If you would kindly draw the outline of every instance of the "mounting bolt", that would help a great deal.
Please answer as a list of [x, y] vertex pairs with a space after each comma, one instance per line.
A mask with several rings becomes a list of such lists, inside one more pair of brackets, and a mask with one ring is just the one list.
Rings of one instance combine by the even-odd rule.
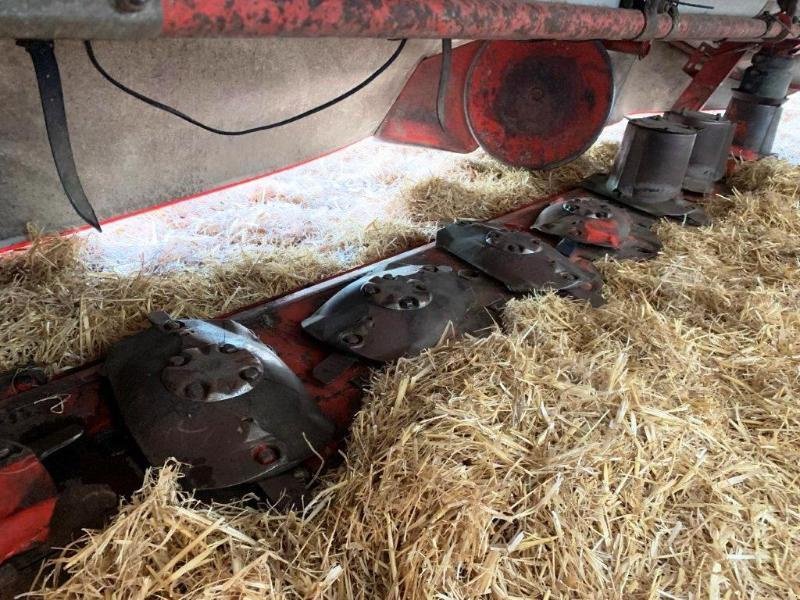
[[252, 453], [252, 456], [255, 461], [262, 465], [268, 465], [277, 461], [278, 459], [278, 454], [271, 446], [262, 445], [255, 448]]
[[359, 346], [363, 341], [363, 337], [355, 333], [348, 333], [342, 336], [342, 341], [349, 346]]
[[183, 366], [189, 362], [188, 356], [182, 355], [177, 355], [170, 357], [169, 361], [168, 361], [171, 366]]
[[180, 329], [184, 327], [184, 324], [180, 321], [171, 319], [164, 322], [162, 326], [165, 331], [175, 331]]
[[187, 398], [194, 400], [200, 400], [204, 398], [206, 394], [205, 388], [202, 383], [198, 382], [192, 382], [186, 386], [184, 392]]
[[247, 367], [240, 372], [240, 376], [245, 380], [249, 382], [255, 381], [260, 375], [259, 370], [255, 367]]
[[401, 309], [408, 310], [418, 308], [420, 304], [417, 298], [409, 296], [410, 297], [405, 297], [400, 299], [398, 303]]
[[116, 0], [115, 5], [117, 10], [121, 12], [138, 12], [144, 9], [150, 0]]
[[238, 348], [232, 344], [228, 343], [224, 343], [226, 344], [222, 344], [219, 348], [220, 352], [228, 354], [236, 352]]
[[363, 294], [367, 296], [371, 296], [379, 293], [379, 289], [374, 283], [368, 282], [362, 286], [361, 290]]

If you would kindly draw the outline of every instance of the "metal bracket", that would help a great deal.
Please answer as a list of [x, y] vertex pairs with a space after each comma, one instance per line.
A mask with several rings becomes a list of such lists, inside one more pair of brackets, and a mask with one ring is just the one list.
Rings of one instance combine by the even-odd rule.
[[31, 56], [36, 76], [49, 143], [59, 178], [65, 193], [74, 209], [83, 220], [99, 231], [102, 231], [97, 216], [82, 187], [74, 160], [70, 139], [60, 75], [52, 40], [21, 40], [16, 43], [24, 48]]
[[674, 29], [677, 24], [679, 17], [677, 9], [674, 3], [669, 0], [643, 0], [633, 2], [634, 8], [638, 8], [643, 13], [645, 24], [641, 32], [633, 39], [637, 41], [645, 39], [650, 40], [658, 39], [655, 35], [657, 27], [659, 15], [667, 13], [672, 17], [673, 24], [670, 32]]

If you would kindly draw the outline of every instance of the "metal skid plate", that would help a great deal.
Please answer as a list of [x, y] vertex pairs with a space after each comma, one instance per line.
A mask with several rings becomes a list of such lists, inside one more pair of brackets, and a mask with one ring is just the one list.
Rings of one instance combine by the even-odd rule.
[[476, 333], [491, 326], [494, 322], [488, 309], [504, 299], [496, 286], [476, 272], [468, 269], [458, 271], [447, 265], [423, 264], [401, 265], [393, 262], [383, 270], [365, 275], [343, 288], [313, 314], [302, 322], [302, 327], [307, 333], [332, 346], [374, 361], [389, 361], [400, 357], [413, 355], [436, 344], [451, 324], [455, 333]]
[[125, 424], [149, 462], [157, 466], [172, 456], [189, 465], [188, 482], [197, 489], [219, 489], [255, 480], [264, 476], [281, 472], [308, 458], [332, 439], [333, 427], [310, 398], [300, 381], [275, 353], [246, 328], [233, 321], [174, 320], [161, 312], [150, 316], [154, 327], [119, 342], [112, 348], [104, 367]]
[[561, 291], [582, 299], [589, 299], [594, 305], [603, 303], [596, 276], [570, 261], [544, 241], [527, 232], [504, 227], [474, 222], [457, 222], [439, 230], [436, 241], [437, 247], [444, 249], [478, 269], [503, 283], [511, 292], [524, 293], [548, 290]]
[[580, 155], [596, 140], [606, 123], [612, 107], [614, 86], [611, 63], [607, 52], [601, 43], [593, 41], [503, 41], [486, 42], [473, 61], [467, 79], [464, 101], [470, 128], [477, 141], [486, 152], [507, 164], [534, 169], [549, 169], [573, 160]]
[[581, 254], [586, 257], [598, 258], [607, 255], [617, 258], [646, 259], [655, 256], [662, 247], [658, 237], [650, 230], [655, 221], [652, 217], [622, 207], [604, 198], [582, 191], [575, 191], [562, 196], [543, 210], [539, 215], [532, 228], [547, 234], [559, 236], [569, 243], [559, 244], [558, 249], [568, 256], [572, 256], [572, 248], [587, 246], [587, 250]]

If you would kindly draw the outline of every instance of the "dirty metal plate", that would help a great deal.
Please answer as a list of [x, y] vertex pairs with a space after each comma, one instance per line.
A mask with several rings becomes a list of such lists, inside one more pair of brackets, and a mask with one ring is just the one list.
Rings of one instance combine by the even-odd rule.
[[[333, 427], [310, 398], [300, 381], [275, 353], [244, 327], [232, 321], [175, 320], [162, 315], [153, 316], [154, 326], [113, 346], [104, 367], [125, 424], [150, 463], [158, 466], [172, 456], [189, 465], [188, 476], [190, 485], [199, 489], [219, 489], [251, 481], [267, 475], [284, 471], [313, 455], [312, 448], [319, 449], [329, 442], [333, 434]], [[171, 372], [177, 361], [187, 368], [195, 359], [207, 370], [186, 371], [178, 378]], [[182, 386], [171, 391], [167, 383], [179, 380]], [[254, 356], [259, 366], [251, 365]], [[245, 383], [234, 384], [238, 377]]]
[[494, 284], [471, 269], [458, 270], [448, 265], [392, 263], [382, 270], [365, 275], [342, 289], [302, 323], [303, 329], [312, 336], [334, 347], [374, 361], [389, 361], [404, 356], [410, 356], [437, 344], [451, 324], [454, 334], [475, 333], [490, 327], [494, 322], [488, 308], [505, 299]]
[[512, 292], [523, 293], [551, 290], [563, 292], [582, 299], [590, 299], [593, 304], [602, 302], [593, 276], [566, 258], [554, 248], [539, 238], [528, 232], [482, 223], [464, 221], [455, 223], [438, 231], [436, 242], [437, 246], [449, 252], [502, 283]]
[[[656, 219], [642, 213], [624, 208], [609, 200], [585, 191], [578, 190], [564, 195], [544, 209], [539, 215], [532, 228], [544, 233], [561, 237], [566, 244], [559, 244], [558, 249], [569, 257], [576, 246], [587, 246], [584, 256], [596, 258], [608, 255], [617, 258], [644, 259], [653, 257], [660, 251], [661, 244], [656, 234], [650, 230]], [[569, 251], [563, 252], [566, 247]]]
[[469, 125], [474, 137], [486, 152], [507, 164], [534, 169], [549, 169], [568, 162], [583, 154], [597, 138], [605, 125], [613, 104], [613, 75], [608, 53], [600, 42], [540, 41], [492, 41], [485, 43], [471, 65], [465, 92], [465, 103]]

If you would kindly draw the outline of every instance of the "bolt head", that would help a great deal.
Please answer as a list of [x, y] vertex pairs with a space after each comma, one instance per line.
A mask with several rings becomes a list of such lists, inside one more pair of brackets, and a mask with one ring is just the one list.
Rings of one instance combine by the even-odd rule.
[[232, 344], [228, 343], [224, 343], [226, 344], [222, 344], [219, 348], [220, 352], [228, 354], [234, 353], [239, 350], [238, 349], [237, 347]]
[[376, 294], [380, 291], [378, 287], [374, 284], [369, 282], [362, 286], [362, 293], [367, 296], [371, 296]]
[[342, 341], [346, 344], [352, 346], [356, 346], [360, 344], [364, 339], [359, 335], [354, 333], [348, 333], [342, 337]]
[[409, 297], [405, 297], [399, 300], [399, 305], [401, 309], [408, 310], [418, 308], [420, 303], [415, 297]]
[[164, 322], [163, 325], [163, 329], [167, 331], [175, 331], [180, 329], [184, 327], [184, 324], [180, 321], [171, 319]]
[[255, 448], [252, 453], [253, 459], [258, 463], [262, 465], [268, 465], [278, 461], [278, 452], [270, 446], [262, 445]]
[[187, 398], [194, 400], [200, 400], [204, 398], [206, 394], [205, 386], [199, 382], [192, 382], [186, 386], [184, 392]]
[[183, 366], [189, 362], [189, 357], [184, 355], [177, 355], [170, 357], [168, 361], [171, 366]]
[[240, 376], [245, 380], [249, 382], [255, 381], [259, 378], [260, 374], [259, 370], [255, 367], [247, 367], [240, 372]]

